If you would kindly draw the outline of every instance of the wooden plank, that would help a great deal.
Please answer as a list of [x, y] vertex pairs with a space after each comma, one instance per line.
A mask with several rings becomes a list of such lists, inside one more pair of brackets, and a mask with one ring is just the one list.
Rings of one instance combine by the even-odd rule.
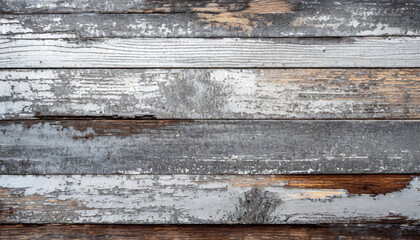
[[[84, 37], [107, 37], [111, 36], [128, 37], [239, 37], [332, 36], [418, 35], [420, 31], [420, 1], [412, 0], [401, 1], [395, 0], [352, 1], [342, 0], [331, 1], [327, 0], [243, 0], [239, 1], [229, 0], [207, 0], [201, 1], [189, 0], [171, 1], [155, 0], [151, 1], [133, 0], [120, 1], [116, 0], [78, 0], [67, 2], [56, 0], [3, 0], [0, 6], [0, 11], [4, 13], [38, 13], [33, 16], [16, 15], [2, 16], [0, 25], [3, 33], [11, 34], [40, 33], [54, 34], [58, 32], [66, 32]], [[39, 15], [39, 13], [107, 13], [106, 15], [100, 14], [73, 14]], [[164, 14], [146, 14], [148, 13], [166, 13]]]
[[113, 116], [130, 118], [146, 116], [152, 116], [162, 119], [332, 119], [420, 118], [420, 69], [64, 69], [30, 70], [0, 70], [0, 119], [34, 118], [44, 116]]
[[16, 40], [0, 39], [0, 68], [113, 68], [117, 67], [126, 68], [192, 68], [235, 67], [239, 68], [250, 67], [392, 67], [420, 67], [420, 38], [412, 37], [398, 37], [396, 38], [341, 38], [267, 39], [231, 39], [169, 38], [99, 39], [86, 41], [50, 40]]
[[236, 12], [245, 10], [263, 13], [270, 11], [271, 13], [282, 12], [275, 8], [284, 7], [290, 8], [294, 11], [299, 11], [303, 9], [311, 9], [328, 10], [332, 11], [338, 9], [340, 5], [342, 9], [340, 14], [365, 9], [381, 11], [388, 10], [388, 12], [381, 14], [397, 14], [401, 11], [406, 11], [410, 8], [412, 14], [419, 5], [418, 1], [411, 0], [407, 0], [403, 2], [392, 0], [385, 0], [379, 1], [375, 0], [367, 1], [354, 0], [350, 1], [338, 0], [332, 2], [328, 0], [302, 0], [298, 1], [294, 0], [283, 1], [273, 0], [202, 0], [180, 0], [176, 1], [156, 0], [145, 1], [139, 0], [74, 0], [70, 2], [63, 2], [59, 0], [3, 0], [0, 9], [1, 13], [71, 13], [213, 13]]
[[[417, 1], [417, 13], [412, 13], [413, 9], [408, 6], [393, 13], [382, 13], [376, 10], [371, 12], [367, 9], [350, 11], [339, 17], [335, 15], [340, 9], [328, 10], [323, 14], [312, 8], [308, 14], [304, 9], [302, 12], [262, 13], [245, 14], [241, 12], [237, 13], [193, 13], [159, 14], [69, 14], [21, 15], [2, 15], [0, 19], [1, 33], [16, 38], [29, 37], [34, 34], [42, 34], [49, 38], [59, 38], [64, 34], [69, 38], [123, 37], [318, 37], [327, 36], [331, 37], [356, 36], [372, 36], [395, 35], [418, 36], [420, 32], [419, 13], [420, 5]], [[381, 12], [389, 12], [392, 10], [388, 9]]]
[[182, 224], [190, 223], [199, 224], [284, 224], [355, 223], [387, 222], [396, 223], [419, 223], [420, 215], [420, 176], [396, 175], [355, 175], [343, 176], [339, 175], [325, 176], [249, 176], [227, 175], [71, 175], [49, 175], [45, 176], [21, 175], [0, 175], [0, 184], [2, 211], [0, 217], [0, 223], [83, 223]]
[[210, 121], [140, 120], [64, 120], [60, 121], [0, 121], [0, 174], [7, 174], [282, 174], [305, 173], [329, 174], [382, 173], [416, 173], [420, 171], [420, 121], [286, 121], [214, 120]]
[[218, 240], [235, 239], [346, 239], [350, 240], [355, 239], [417, 239], [420, 234], [420, 227], [413, 225], [383, 224], [335, 224], [313, 225], [65, 225], [0, 225], [0, 239], [82, 239], [151, 239], [214, 239]]

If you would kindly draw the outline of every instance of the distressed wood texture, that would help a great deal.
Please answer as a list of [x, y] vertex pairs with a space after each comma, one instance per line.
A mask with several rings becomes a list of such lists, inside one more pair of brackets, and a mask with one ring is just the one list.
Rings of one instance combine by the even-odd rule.
[[[213, 0], [198, 1], [194, 0], [168, 1], [159, 0], [151, 1], [132, 0], [128, 1], [109, 0], [105, 1], [101, 0], [90, 1], [86, 0], [69, 1], [51, 0], [47, 1], [33, 0], [3, 0], [0, 4], [0, 12], [7, 13], [117, 13], [119, 14], [102, 14], [4, 15], [0, 17], [1, 34], [12, 34], [43, 33], [53, 36], [59, 33], [68, 33], [73, 36], [82, 37], [197, 37], [267, 37], [338, 36], [418, 35], [420, 31], [420, 2], [416, 0], [401, 1], [397, 0], [374, 0], [370, 1], [356, 0], [323, 0], [319, 1], [311, 0], [244, 0], [240, 1], [228, 0], [217, 1]], [[122, 13], [145, 13], [143, 14], [120, 14]], [[164, 14], [146, 14], [148, 13], [166, 13]]]
[[420, 67], [420, 38], [412, 37], [379, 38], [313, 38], [291, 39], [285, 38], [269, 39], [230, 39], [174, 38], [137, 38], [125, 39], [117, 38], [82, 41], [56, 40], [26, 40], [0, 39], [0, 68], [110, 68], [114, 67], [137, 68], [192, 68], [235, 67], [239, 68], [254, 67], [392, 67]]
[[153, 116], [159, 119], [303, 119], [395, 118], [420, 118], [420, 69], [112, 69], [71, 69], [21, 70], [0, 70], [0, 119], [34, 118], [44, 116], [113, 116], [130, 118], [146, 116]]
[[252, 121], [248, 120], [240, 121], [227, 120], [209, 121], [141, 120], [64, 120], [60, 121], [0, 121], [0, 174], [251, 174], [334, 173], [418, 173], [420, 164], [420, 121], [277, 121], [267, 120]]
[[380, 239], [384, 240], [397, 239], [404, 240], [413, 239], [418, 239], [420, 235], [420, 227], [415, 225], [383, 224], [333, 224], [311, 225], [203, 225], [55, 225], [22, 225], [18, 224], [16, 225], [0, 225], [0, 239], [99, 239], [148, 239], [152, 240], [161, 239], [192, 239], [196, 240], [213, 239], [219, 240], [234, 239], [244, 239], [248, 240], [265, 239], [292, 239], [296, 240], [311, 239], [344, 239], [348, 240], [373, 239]]
[[35, 176], [31, 175], [0, 175], [1, 223], [96, 223], [177, 224], [181, 223], [208, 224], [284, 224], [355, 223], [420, 223], [420, 176], [396, 175], [357, 175], [289, 176], [187, 175], [62, 175]]

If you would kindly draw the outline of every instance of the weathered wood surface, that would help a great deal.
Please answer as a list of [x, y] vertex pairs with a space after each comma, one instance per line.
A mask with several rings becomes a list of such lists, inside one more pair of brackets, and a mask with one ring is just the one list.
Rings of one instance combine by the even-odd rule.
[[[278, 0], [245, 0], [239, 1], [227, 0], [217, 1], [213, 0], [197, 1], [192, 0], [170, 1], [157, 0], [153, 1], [132, 0], [128, 1], [109, 0], [105, 1], [101, 0], [90, 1], [82, 0], [67, 2], [56, 0], [43, 1], [37, 0], [3, 0], [0, 6], [0, 12], [8, 13], [119, 13], [114, 15], [108, 14], [99, 14], [89, 15], [75, 14], [20, 16], [2, 16], [2, 33], [17, 33], [38, 32], [49, 33], [70, 31], [80, 37], [116, 36], [167, 37], [240, 37], [329, 36], [402, 35], [418, 35], [420, 31], [420, 3], [415, 0], [400, 1], [396, 0], [371, 1], [323, 0], [319, 1], [309, 0], [294, 0], [290, 1]], [[120, 13], [165, 13], [166, 14], [121, 14]]]
[[[101, 0], [90, 1], [84, 0], [75, 1], [3, 0], [0, 6], [0, 11], [4, 13], [38, 13], [34, 15], [2, 15], [0, 19], [1, 34], [22, 34], [26, 36], [35, 33], [44, 33], [51, 37], [59, 37], [61, 33], [66, 33], [73, 37], [213, 37], [282, 37], [339, 36], [420, 35], [420, 2], [416, 0], [399, 1], [395, 0], [375, 0], [369, 1], [349, 0], [323, 0], [319, 1], [311, 0], [295, 0], [291, 1], [277, 0], [245, 0], [241, 1], [227, 0], [217, 1], [213, 0], [201, 1], [190, 0], [172, 1], [147, 1], [133, 0], [127, 1], [109, 0], [105, 1]], [[40, 15], [39, 13], [119, 13], [117, 14], [48, 14]], [[166, 13], [164, 14], [131, 14], [133, 13]]]
[[246, 239], [250, 240], [259, 239], [292, 239], [296, 240], [311, 239], [345, 239], [349, 240], [372, 239], [381, 239], [385, 240], [396, 239], [404, 240], [413, 239], [418, 239], [420, 234], [420, 227], [415, 225], [383, 224], [333, 224], [311, 225], [198, 225], [60, 225], [56, 224], [38, 225], [25, 225], [18, 224], [14, 225], [0, 225], [0, 239], [78, 239], [172, 239], [192, 239], [196, 240], [213, 239], [219, 240], [234, 239]]
[[394, 67], [420, 67], [420, 38], [412, 37], [384, 38], [312, 38], [294, 39], [282, 38], [272, 39], [268, 38], [260, 39], [230, 39], [174, 38], [139, 38], [123, 39], [119, 38], [90, 40], [86, 41], [54, 40], [20, 40], [0, 39], [0, 68], [112, 68], [116, 67], [127, 68], [195, 68], [234, 67], [238, 68], [255, 67]]
[[420, 121], [252, 121], [248, 120], [240, 121], [227, 120], [209, 121], [143, 120], [64, 120], [60, 121], [0, 121], [0, 174], [199, 174], [280, 174], [303, 173], [416, 173], [420, 171]]
[[239, 223], [250, 224], [278, 224], [282, 223], [295, 224], [343, 223], [420, 223], [420, 176], [396, 175], [372, 175], [282, 176], [192, 175], [76, 175], [69, 176], [57, 175], [35, 176], [31, 175], [0, 175], [1, 223], [121, 223], [152, 224], [183, 223], [206, 224], [214, 223], [225, 224]]
[[416, 118], [420, 118], [420, 69], [414, 69], [111, 69], [68, 69], [20, 70], [0, 70], [0, 119], [34, 118], [44, 116], [114, 116], [131, 118], [145, 116], [154, 116], [161, 119], [335, 119]]

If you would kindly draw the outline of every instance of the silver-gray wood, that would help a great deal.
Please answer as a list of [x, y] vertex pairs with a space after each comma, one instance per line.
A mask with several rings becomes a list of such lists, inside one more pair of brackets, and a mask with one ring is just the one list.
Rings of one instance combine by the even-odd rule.
[[298, 174], [347, 174], [370, 173], [416, 173], [420, 171], [420, 121], [284, 121], [262, 120], [258, 121], [244, 120], [181, 121], [169, 120], [154, 121], [136, 120], [64, 120], [60, 121], [0, 121], [0, 174], [7, 174]]

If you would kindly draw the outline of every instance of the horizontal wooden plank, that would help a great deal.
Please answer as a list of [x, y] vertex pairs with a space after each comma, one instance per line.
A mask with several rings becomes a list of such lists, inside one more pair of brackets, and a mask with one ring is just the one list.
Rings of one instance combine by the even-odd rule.
[[333, 174], [338, 173], [416, 173], [420, 171], [420, 121], [278, 121], [222, 120], [218, 121], [132, 120], [64, 120], [60, 121], [0, 121], [0, 174], [190, 174], [280, 174], [303, 173]]
[[126, 68], [192, 68], [235, 67], [239, 68], [250, 67], [388, 67], [420, 67], [420, 38], [412, 37], [399, 37], [395, 38], [341, 38], [267, 39], [234, 39], [168, 38], [100, 39], [86, 41], [52, 40], [16, 40], [0, 39], [0, 68], [113, 68], [117, 67]]
[[[65, 32], [85, 37], [133, 36], [146, 37], [240, 37], [331, 36], [405, 35], [418, 35], [420, 31], [420, 3], [415, 0], [400, 1], [396, 0], [351, 1], [343, 0], [332, 1], [328, 0], [243, 0], [239, 1], [229, 0], [207, 0], [201, 1], [189, 0], [171, 1], [155, 0], [151, 1], [131, 0], [122, 1], [116, 0], [96, 0], [92, 1], [82, 0], [67, 2], [56, 0], [18, 0], [3, 0], [0, 9], [1, 13], [119, 13], [114, 15], [80, 14], [74, 14], [23, 16], [2, 16], [0, 25], [3, 33], [16, 34], [32, 32], [52, 34], [59, 32]], [[164, 14], [120, 14], [122, 13], [166, 13]]]
[[[11, 37], [26, 37], [35, 34], [42, 34], [49, 38], [59, 38], [64, 34], [69, 38], [116, 37], [294, 37], [335, 36], [366, 36], [401, 35], [418, 36], [420, 32], [420, 2], [411, 0], [396, 7], [396, 1], [387, 1], [392, 4], [381, 3], [376, 5], [374, 1], [366, 1], [356, 4], [351, 1], [340, 1], [332, 5], [330, 1], [312, 2], [305, 5], [304, 1], [299, 2], [298, 7], [281, 3], [277, 0], [268, 0], [255, 3], [243, 10], [230, 12], [226, 8], [216, 9], [209, 7], [199, 8], [200, 13], [148, 14], [52, 14], [34, 15], [1, 15], [0, 20], [0, 34], [16, 35]], [[210, 11], [222, 11], [214, 13]]]
[[401, 223], [420, 223], [420, 176], [396, 175], [360, 175], [288, 176], [188, 175], [51, 175], [44, 176], [21, 175], [0, 175], [1, 223], [94, 223], [177, 224], [181, 223], [208, 224], [283, 224], [356, 223], [384, 222]]
[[420, 118], [420, 69], [67, 69], [19, 70], [0, 70], [0, 119], [34, 118], [44, 116], [114, 116], [131, 118], [145, 116], [152, 116], [162, 119], [332, 119], [416, 118]]
[[[328, 10], [331, 12], [338, 11], [340, 6], [342, 11], [335, 14], [348, 14], [348, 12], [362, 12], [362, 10], [376, 10], [382, 14], [388, 14], [392, 17], [405, 11], [413, 16], [418, 16], [416, 11], [420, 5], [416, 0], [407, 0], [403, 2], [395, 0], [372, 0], [368, 1], [358, 0], [347, 1], [343, 0], [337, 0], [333, 2], [329, 0], [289, 0], [285, 1], [277, 0], [181, 0], [176, 1], [156, 0], [143, 1], [141, 0], [74, 0], [70, 2], [64, 2], [60, 0], [3, 0], [0, 9], [1, 13], [74, 13], [217, 13], [236, 12], [247, 11], [244, 13], [266, 13], [289, 12], [285, 10], [279, 10], [280, 6], [292, 12], [307, 10], [317, 11], [321, 14]], [[364, 14], [376, 14], [369, 12]], [[400, 17], [405, 17], [401, 13]]]
[[60, 225], [56, 224], [38, 225], [17, 225], [0, 225], [0, 239], [11, 239], [15, 238], [24, 239], [120, 239], [195, 239], [214, 239], [218, 240], [235, 239], [346, 239], [350, 240], [355, 239], [417, 239], [420, 234], [420, 227], [415, 225], [383, 224], [334, 224], [312, 225]]

